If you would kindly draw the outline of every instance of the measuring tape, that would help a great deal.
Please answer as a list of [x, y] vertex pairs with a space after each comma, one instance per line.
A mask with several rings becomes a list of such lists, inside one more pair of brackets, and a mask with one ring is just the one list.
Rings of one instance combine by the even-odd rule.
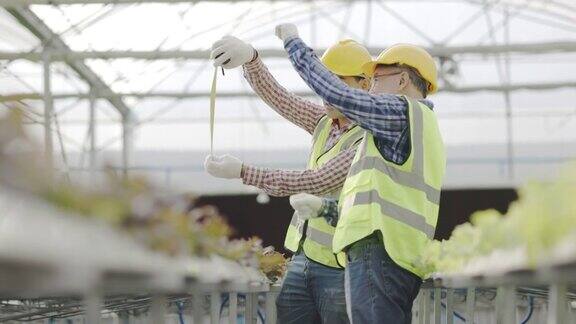
[[[211, 87], [210, 98], [210, 155], [213, 155], [214, 129], [215, 113], [216, 88], [217, 82], [218, 66], [215, 66], [213, 76]], [[230, 62], [230, 58], [221, 64], [224, 65]], [[225, 53], [221, 53], [213, 59], [216, 59]], [[223, 66], [222, 68], [222, 74], [225, 75]]]

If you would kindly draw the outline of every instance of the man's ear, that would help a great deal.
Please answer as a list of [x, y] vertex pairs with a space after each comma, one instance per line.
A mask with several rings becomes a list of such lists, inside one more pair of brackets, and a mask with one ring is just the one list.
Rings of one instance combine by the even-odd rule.
[[361, 88], [364, 90], [369, 90], [371, 85], [371, 79], [369, 78], [363, 78], [360, 82]]
[[400, 77], [398, 82], [398, 86], [399, 90], [405, 90], [409, 83], [409, 77], [408, 73], [404, 71], [400, 75]]

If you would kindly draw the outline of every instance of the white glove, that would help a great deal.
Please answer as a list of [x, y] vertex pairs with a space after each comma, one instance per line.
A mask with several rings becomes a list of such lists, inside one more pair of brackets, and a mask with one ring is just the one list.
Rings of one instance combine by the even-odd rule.
[[241, 172], [243, 164], [241, 160], [233, 156], [225, 154], [227, 155], [215, 156], [210, 155], [206, 157], [204, 165], [206, 172], [215, 177], [221, 178], [232, 179], [241, 177]]
[[252, 60], [254, 56], [255, 52], [254, 48], [250, 45], [235, 37], [231, 36], [225, 36], [212, 45], [211, 57], [214, 61], [213, 65], [216, 67], [221, 66], [226, 69], [231, 69], [242, 65]]
[[301, 220], [306, 220], [317, 217], [319, 216], [319, 212], [323, 205], [323, 199], [319, 197], [310, 194], [304, 193], [294, 195], [290, 196], [290, 204], [294, 209], [298, 218]]
[[296, 25], [289, 23], [285, 23], [287, 24], [281, 24], [276, 26], [275, 31], [275, 35], [279, 38], [284, 42], [292, 38], [298, 37], [298, 31]]

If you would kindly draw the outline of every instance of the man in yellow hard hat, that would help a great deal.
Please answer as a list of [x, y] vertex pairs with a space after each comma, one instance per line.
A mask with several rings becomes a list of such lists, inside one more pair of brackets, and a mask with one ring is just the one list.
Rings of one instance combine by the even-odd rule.
[[[234, 37], [225, 37], [214, 44], [212, 54], [214, 65], [229, 69], [243, 65], [244, 75], [253, 89], [271, 108], [290, 121], [310, 133], [314, 137], [307, 170], [289, 170], [261, 168], [245, 164], [235, 157], [228, 155], [207, 158], [205, 164], [206, 171], [215, 177], [226, 178], [241, 178], [245, 184], [256, 186], [273, 196], [286, 196], [303, 193], [327, 197], [337, 197], [347, 174], [358, 144], [364, 132], [337, 110], [328, 105], [317, 104], [288, 92], [271, 75], [258, 56], [258, 52], [248, 44]], [[294, 253], [277, 300], [278, 323], [348, 323], [344, 292], [344, 272], [341, 264], [345, 261], [332, 252], [332, 238], [335, 227], [326, 219], [318, 216], [318, 212], [312, 213], [306, 208], [299, 208], [300, 212], [294, 215], [286, 233], [285, 247]], [[358, 89], [367, 89], [369, 83], [364, 76], [362, 66], [372, 59], [367, 50], [359, 44], [350, 40], [344, 40], [329, 48], [322, 57], [323, 64], [348, 86]], [[294, 196], [289, 201], [295, 207], [309, 204], [307, 197]], [[322, 209], [320, 204], [313, 209]]]
[[433, 238], [437, 222], [441, 190], [446, 161], [445, 149], [431, 101], [424, 98], [437, 90], [437, 73], [434, 60], [424, 49], [410, 44], [395, 45], [382, 52], [375, 61], [365, 64], [364, 72], [373, 79], [369, 93], [351, 88], [344, 84], [320, 63], [310, 48], [300, 39], [295, 24], [277, 25], [276, 34], [282, 40], [294, 67], [306, 83], [323, 99], [367, 131], [358, 149], [340, 195], [338, 208], [339, 216], [333, 241], [333, 252], [345, 251], [348, 262], [346, 269], [346, 290], [349, 316], [353, 323], [410, 323], [412, 305], [421, 285], [423, 272], [414, 265], [427, 243]]

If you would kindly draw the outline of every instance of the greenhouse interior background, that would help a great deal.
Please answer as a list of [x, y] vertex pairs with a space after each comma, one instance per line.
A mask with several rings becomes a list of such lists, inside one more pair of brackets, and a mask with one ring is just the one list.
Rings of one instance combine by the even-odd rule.
[[[298, 75], [273, 30], [280, 22], [297, 24], [300, 37], [319, 54], [341, 39], [353, 39], [364, 45], [374, 58], [384, 49], [401, 42], [422, 46], [433, 56], [438, 68], [439, 92], [430, 96], [448, 155], [436, 239], [448, 239], [456, 226], [468, 221], [472, 212], [493, 208], [505, 215], [510, 203], [518, 199], [517, 190], [533, 183], [552, 183], [562, 178], [565, 166], [576, 159], [576, 3], [571, 0], [352, 0], [267, 1], [89, 0], [0, 0], [0, 108], [3, 118], [15, 110], [21, 111], [23, 128], [41, 152], [39, 163], [54, 170], [56, 182], [96, 190], [107, 187], [106, 174], [111, 170], [120, 177], [143, 176], [163, 193], [198, 196], [197, 206], [215, 206], [234, 230], [233, 238], [257, 236], [289, 257], [283, 246], [285, 232], [293, 212], [287, 197], [274, 197], [237, 179], [218, 179], [207, 174], [202, 164], [211, 151], [210, 114], [211, 82], [215, 67], [210, 57], [212, 43], [229, 34], [252, 45], [275, 78], [284, 88], [319, 104], [323, 102]], [[215, 154], [232, 154], [248, 164], [277, 169], [305, 170], [311, 146], [311, 136], [276, 113], [251, 89], [240, 68], [218, 72], [213, 146]], [[63, 312], [45, 310], [46, 304], [24, 302], [24, 297], [36, 297], [32, 284], [24, 290], [26, 296], [19, 296], [18, 280], [27, 281], [24, 270], [19, 277], [11, 275], [7, 250], [20, 257], [26, 252], [12, 247], [39, 239], [33, 246], [41, 245], [46, 220], [21, 226], [35, 229], [14, 241], [0, 238], [0, 286], [12, 281], [11, 289], [1, 292], [0, 319], [66, 322]], [[151, 323], [183, 323], [180, 305], [184, 305], [190, 320], [202, 322], [201, 306], [187, 305], [190, 299], [151, 294]], [[543, 308], [526, 323], [575, 323], [576, 302], [569, 303], [570, 285], [552, 285], [558, 289], [544, 293], [543, 301], [560, 298], [568, 305], [553, 315]], [[106, 307], [105, 297], [89, 293], [85, 297], [87, 308], [75, 307], [71, 319], [120, 324], [120, 312]], [[245, 322], [274, 322], [264, 317], [276, 311], [264, 305], [271, 296], [246, 292], [245, 304], [238, 304], [238, 310], [246, 308]], [[508, 312], [487, 307], [476, 312], [477, 323], [506, 323], [514, 315], [517, 323], [526, 315], [529, 297], [517, 303], [521, 309]], [[28, 210], [26, 202], [10, 208], [13, 192], [4, 200], [2, 209], [30, 215], [44, 209], [41, 205]], [[62, 229], [53, 229], [66, 245], [74, 245], [85, 234], [70, 235]], [[0, 222], [0, 235], [21, 231], [7, 218]], [[422, 297], [418, 297], [414, 320], [423, 320], [422, 310], [437, 310], [435, 304], [420, 307]], [[453, 310], [442, 308], [442, 321], [466, 322], [462, 318], [445, 315]], [[222, 297], [211, 291], [205, 301], [212, 303]], [[462, 314], [470, 310], [464, 301], [455, 304]], [[442, 288], [445, 297], [459, 294], [447, 286]], [[60, 287], [52, 282], [37, 297]], [[52, 315], [34, 319], [30, 310]], [[213, 306], [206, 304], [206, 316], [214, 315]], [[498, 287], [498, 298], [512, 292]], [[67, 263], [67, 256], [58, 256], [58, 264]], [[141, 306], [138, 302], [131, 300], [124, 304]], [[67, 300], [59, 306], [72, 308]], [[565, 275], [574, 279], [576, 271]], [[3, 146], [0, 163], [6, 154]]]

